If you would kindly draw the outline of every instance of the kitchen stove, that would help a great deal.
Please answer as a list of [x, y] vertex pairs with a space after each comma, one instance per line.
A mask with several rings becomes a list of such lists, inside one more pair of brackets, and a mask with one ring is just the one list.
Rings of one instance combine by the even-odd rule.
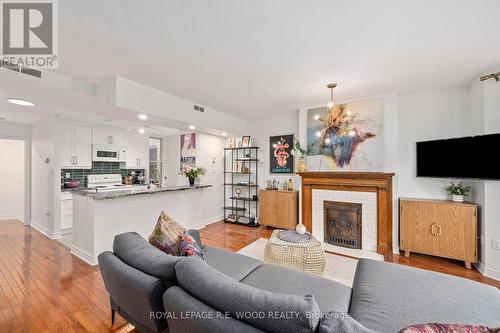
[[119, 174], [104, 174], [100, 175], [87, 175], [87, 190], [85, 191], [92, 192], [107, 192], [116, 191], [131, 190], [133, 185], [126, 185], [122, 184], [122, 176]]

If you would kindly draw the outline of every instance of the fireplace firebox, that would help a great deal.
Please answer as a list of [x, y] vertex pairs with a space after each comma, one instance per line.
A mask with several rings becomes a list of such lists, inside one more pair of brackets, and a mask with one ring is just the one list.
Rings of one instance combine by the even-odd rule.
[[330, 244], [349, 248], [360, 249], [362, 248], [362, 204], [357, 203], [330, 201], [324, 201], [324, 242]]

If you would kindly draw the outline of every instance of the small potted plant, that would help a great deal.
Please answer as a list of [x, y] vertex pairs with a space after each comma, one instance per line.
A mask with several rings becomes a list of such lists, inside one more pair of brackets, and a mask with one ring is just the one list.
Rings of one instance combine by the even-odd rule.
[[297, 172], [306, 172], [307, 170], [306, 160], [305, 158], [307, 155], [307, 151], [301, 147], [301, 145], [298, 139], [296, 138], [295, 137], [294, 144], [292, 151], [292, 155], [297, 156], [298, 159], [297, 164]]
[[447, 187], [446, 190], [451, 196], [452, 201], [457, 202], [463, 202], [465, 196], [469, 195], [471, 191], [471, 187], [465, 185], [461, 182], [457, 184], [451, 182], [450, 186]]
[[181, 170], [179, 174], [185, 176], [189, 179], [189, 183], [191, 187], [194, 186], [195, 180], [199, 178], [199, 176], [204, 175], [206, 171], [204, 168], [194, 166], [194, 167], [188, 165], [184, 165], [181, 169]]

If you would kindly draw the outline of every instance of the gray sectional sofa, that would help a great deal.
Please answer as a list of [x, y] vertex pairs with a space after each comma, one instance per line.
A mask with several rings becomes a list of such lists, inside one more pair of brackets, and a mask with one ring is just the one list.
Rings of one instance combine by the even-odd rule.
[[[113, 252], [104, 252], [99, 257], [99, 263], [106, 288], [109, 292], [113, 317], [116, 311], [141, 332], [334, 332], [397, 332], [408, 325], [433, 322], [446, 323], [479, 324], [494, 327], [500, 326], [500, 291], [496, 288], [472, 281], [443, 274], [365, 259], [359, 260], [352, 288], [336, 282], [297, 271], [272, 265], [238, 254], [211, 247], [203, 247], [203, 260], [198, 257], [175, 257], [167, 255], [152, 246], [137, 233], [126, 233], [115, 236]], [[191, 233], [201, 245], [198, 232], [191, 229]]]

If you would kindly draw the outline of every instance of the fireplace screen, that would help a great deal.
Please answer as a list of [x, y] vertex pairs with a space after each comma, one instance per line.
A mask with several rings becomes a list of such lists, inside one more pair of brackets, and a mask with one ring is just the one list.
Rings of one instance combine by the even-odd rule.
[[324, 225], [325, 223], [324, 241], [329, 244], [351, 248], [361, 249], [362, 208], [362, 204], [354, 203], [330, 201], [324, 201]]

